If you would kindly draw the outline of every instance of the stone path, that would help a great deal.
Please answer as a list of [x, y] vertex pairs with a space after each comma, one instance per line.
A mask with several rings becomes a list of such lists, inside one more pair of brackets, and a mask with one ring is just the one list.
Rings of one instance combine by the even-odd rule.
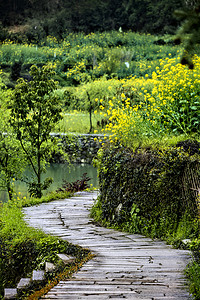
[[127, 299], [159, 300], [163, 299], [170, 300], [192, 299], [184, 286], [185, 282], [183, 271], [190, 259], [191, 259], [188, 251], [173, 249], [163, 242], [155, 241], [139, 235], [124, 233], [96, 226], [93, 223], [89, 216], [88, 210], [92, 205], [97, 195], [96, 191], [91, 193], [81, 193], [69, 199], [54, 201], [50, 203], [24, 209], [25, 219], [30, 225], [41, 229], [46, 233], [58, 236], [68, 241], [90, 249], [96, 256], [82, 267], [80, 271], [75, 274], [71, 280], [62, 281], [45, 295], [41, 299], [90, 299], [94, 300], [99, 299], [118, 299], [122, 298]]

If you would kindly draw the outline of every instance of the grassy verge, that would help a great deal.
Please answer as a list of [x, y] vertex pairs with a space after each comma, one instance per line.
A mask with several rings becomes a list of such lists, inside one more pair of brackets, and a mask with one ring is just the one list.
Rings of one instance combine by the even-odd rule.
[[94, 257], [95, 256], [90, 253], [87, 254], [89, 255], [87, 255], [80, 260], [78, 262], [77, 260], [73, 263], [64, 268], [63, 269], [62, 271], [58, 271], [57, 274], [53, 274], [53, 278], [50, 278], [44, 286], [40, 288], [36, 288], [38, 289], [34, 291], [29, 291], [29, 292], [26, 297], [27, 300], [34, 300], [38, 299], [43, 295], [45, 294], [62, 280], [64, 280], [68, 279], [83, 266], [83, 264]]
[[[27, 206], [71, 196], [69, 192], [67, 193], [52, 193], [40, 199], [35, 198], [18, 200], [18, 202], [14, 201], [2, 204], [0, 208], [0, 291], [0, 299], [3, 299], [3, 294], [4, 288], [15, 287], [22, 277], [30, 277], [32, 273], [33, 269], [44, 269], [45, 261], [53, 263], [58, 266], [55, 272], [49, 277], [47, 277], [45, 282], [50, 288], [60, 280], [69, 276], [81, 266], [84, 262], [86, 260], [90, 258], [90, 254], [89, 250], [71, 244], [58, 238], [47, 235], [41, 231], [27, 226], [23, 219], [23, 214], [21, 210], [21, 206]], [[74, 256], [75, 258], [74, 262], [66, 266], [59, 264], [58, 260], [57, 253], [63, 253]], [[35, 293], [35, 290], [40, 290], [40, 296], [48, 290], [48, 288], [44, 289], [40, 286], [31, 286], [31, 292]], [[38, 299], [36, 296], [29, 299]], [[25, 297], [21, 294], [21, 298]]]
[[51, 192], [46, 195], [39, 198], [30, 197], [30, 198], [25, 197], [21, 197], [21, 198], [18, 196], [14, 197], [12, 201], [10, 200], [8, 201], [6, 205], [7, 205], [10, 207], [16, 207], [18, 208], [27, 207], [40, 204], [41, 203], [47, 203], [53, 200], [67, 198], [71, 196], [71, 193], [67, 191], [64, 191], [60, 192]]
[[200, 261], [193, 261], [188, 267], [186, 270], [186, 275], [188, 279], [190, 292], [191, 292], [195, 300], [196, 300], [200, 299]]

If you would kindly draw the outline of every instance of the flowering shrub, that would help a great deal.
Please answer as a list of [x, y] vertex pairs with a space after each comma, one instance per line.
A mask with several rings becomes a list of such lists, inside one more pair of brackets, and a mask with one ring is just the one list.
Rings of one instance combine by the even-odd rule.
[[164, 126], [165, 129], [174, 131], [175, 132], [188, 134], [194, 132], [199, 132], [200, 126], [200, 102], [199, 98], [200, 94], [200, 57], [195, 56], [194, 60], [195, 66], [194, 70], [190, 70], [187, 66], [183, 66], [174, 59], [167, 58], [166, 61], [161, 61], [161, 67], [153, 74], [154, 86], [151, 93], [146, 93], [145, 97], [146, 115], [149, 111], [151, 121]]
[[130, 146], [132, 142], [135, 138], [139, 136], [150, 135], [154, 133], [152, 126], [148, 122], [144, 122], [143, 114], [142, 105], [144, 101], [144, 90], [147, 91], [147, 90], [152, 91], [153, 83], [152, 79], [144, 79], [146, 78], [137, 79], [136, 77], [132, 77], [128, 79], [118, 80], [120, 84], [117, 89], [115, 96], [111, 97], [105, 101], [103, 101], [99, 107], [102, 111], [103, 116], [108, 119], [108, 123], [103, 130], [105, 134], [109, 134], [109, 138], [111, 143], [118, 140], [126, 146]]
[[86, 82], [88, 82], [91, 78], [87, 71], [86, 70], [86, 66], [84, 61], [83, 61], [75, 64], [72, 69], [69, 69], [66, 75], [67, 79], [70, 79], [74, 85]]
[[[135, 77], [126, 80], [122, 80], [122, 92], [118, 98], [118, 102], [113, 102], [113, 98], [109, 100], [109, 106], [104, 113], [110, 121], [105, 130], [110, 133], [110, 141], [118, 140], [124, 144], [130, 146], [133, 138], [138, 137], [174, 133], [183, 133], [185, 134], [198, 133], [200, 128], [200, 99], [200, 57], [194, 56], [195, 69], [191, 70], [177, 62], [177, 59], [168, 57], [166, 60], [160, 60], [160, 65], [150, 79], [148, 74], [144, 77], [139, 79]], [[104, 103], [101, 104], [104, 108]]]

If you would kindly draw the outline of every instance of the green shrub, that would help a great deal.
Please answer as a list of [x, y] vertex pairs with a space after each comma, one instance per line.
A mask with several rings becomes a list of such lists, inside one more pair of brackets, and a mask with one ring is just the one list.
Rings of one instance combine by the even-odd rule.
[[200, 264], [194, 261], [188, 266], [188, 268], [186, 270], [186, 275], [189, 281], [189, 285], [190, 291], [192, 294], [195, 300], [199, 300], [200, 298]]
[[[133, 151], [120, 146], [112, 146], [100, 151], [97, 162], [100, 186], [100, 195], [97, 206], [98, 214], [101, 210], [101, 219], [110, 224], [122, 228], [126, 228], [130, 227], [134, 232], [134, 226], [136, 231], [153, 236], [166, 238], [173, 235], [178, 230], [180, 222], [185, 218], [189, 224], [197, 215], [197, 197], [195, 192], [191, 189], [190, 182], [186, 180], [185, 173], [188, 169], [193, 170], [194, 175], [198, 176], [196, 167], [199, 163], [198, 155], [191, 155], [184, 151], [178, 147], [170, 147], [163, 149], [143, 148], [139, 147]], [[193, 229], [189, 230], [183, 238], [191, 237], [196, 234], [196, 226], [192, 224]], [[127, 226], [127, 222], [131, 224], [131, 226]]]

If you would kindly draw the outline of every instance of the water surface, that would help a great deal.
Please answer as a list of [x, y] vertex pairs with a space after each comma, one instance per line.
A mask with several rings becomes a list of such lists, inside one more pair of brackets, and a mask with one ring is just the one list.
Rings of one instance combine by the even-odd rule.
[[[74, 164], [70, 168], [68, 164], [51, 164], [51, 165], [47, 167], [47, 172], [43, 175], [43, 179], [47, 177], [52, 177], [54, 181], [50, 187], [47, 191], [49, 192], [55, 190], [60, 187], [62, 186], [63, 180], [67, 180], [69, 182], [73, 182], [77, 180], [80, 180], [83, 174], [86, 173], [88, 174], [86, 175], [92, 179], [87, 183], [94, 185], [92, 186], [98, 187], [97, 170], [96, 168], [89, 164]], [[16, 181], [14, 187], [15, 187], [15, 191], [17, 195], [20, 193], [20, 197], [23, 196], [28, 196], [27, 187], [25, 183], [18, 181]], [[5, 202], [8, 200], [8, 193], [5, 191], [0, 191], [0, 201]], [[31, 177], [31, 173], [30, 170], [26, 170], [25, 173], [26, 176]]]

